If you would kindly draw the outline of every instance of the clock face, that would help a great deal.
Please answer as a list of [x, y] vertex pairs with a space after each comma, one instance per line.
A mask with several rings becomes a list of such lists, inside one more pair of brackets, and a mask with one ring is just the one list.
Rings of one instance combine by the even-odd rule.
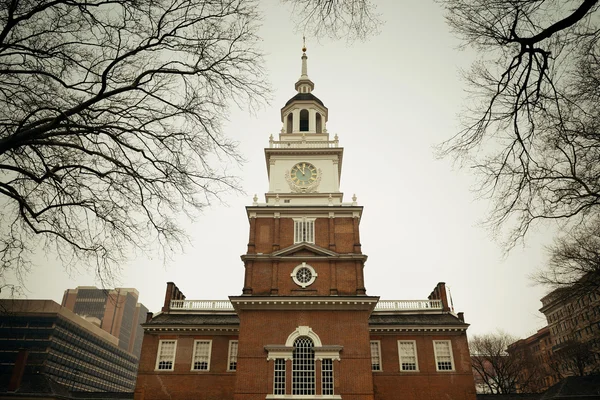
[[318, 172], [315, 166], [307, 162], [299, 162], [291, 169], [290, 174], [291, 179], [294, 184], [300, 187], [305, 187], [311, 185], [316, 181]]

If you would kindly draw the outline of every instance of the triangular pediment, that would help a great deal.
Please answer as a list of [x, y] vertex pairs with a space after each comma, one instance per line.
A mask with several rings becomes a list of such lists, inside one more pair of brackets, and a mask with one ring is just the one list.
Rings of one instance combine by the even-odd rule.
[[291, 257], [295, 256], [310, 257], [338, 257], [339, 253], [308, 243], [304, 242], [302, 243], [298, 243], [272, 253], [272, 256], [283, 257]]

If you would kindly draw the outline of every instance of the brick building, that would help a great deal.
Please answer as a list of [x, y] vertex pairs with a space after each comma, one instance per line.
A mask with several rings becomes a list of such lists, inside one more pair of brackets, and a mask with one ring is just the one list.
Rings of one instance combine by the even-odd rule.
[[439, 282], [426, 300], [383, 301], [366, 293], [363, 270], [367, 256], [362, 253], [359, 230], [363, 207], [358, 205], [355, 198], [347, 204], [339, 190], [343, 151], [337, 136], [332, 139], [327, 131], [328, 111], [323, 102], [312, 94], [315, 85], [307, 76], [307, 57], [303, 52], [301, 76], [294, 86], [297, 92], [281, 110], [282, 129], [277, 141], [271, 137], [265, 152], [269, 189], [262, 204], [256, 196], [252, 205], [247, 207], [249, 238], [247, 252], [242, 257], [245, 273], [242, 294], [222, 301], [187, 300], [174, 283], [168, 283], [162, 311], [146, 321], [135, 396], [136, 400], [223, 399], [249, 400], [260, 399], [390, 399], [421, 400], [430, 399], [475, 400], [475, 393], [466, 333], [467, 326], [461, 313], [455, 314], [449, 305], [445, 284]]
[[81, 286], [74, 289], [68, 289], [64, 293], [61, 305], [94, 323], [107, 332], [119, 339], [119, 347], [139, 357], [143, 338], [143, 331], [140, 325], [145, 320], [148, 309], [142, 304], [138, 302], [139, 294], [137, 290], [132, 288], [117, 288], [109, 290], [101, 289], [91, 286]]
[[515, 356], [527, 361], [523, 365], [517, 386], [518, 393], [541, 393], [559, 381], [555, 371], [551, 368], [552, 352], [552, 340], [549, 329], [547, 326], [540, 329], [534, 334], [529, 337], [513, 343], [507, 348], [507, 353], [511, 356]]

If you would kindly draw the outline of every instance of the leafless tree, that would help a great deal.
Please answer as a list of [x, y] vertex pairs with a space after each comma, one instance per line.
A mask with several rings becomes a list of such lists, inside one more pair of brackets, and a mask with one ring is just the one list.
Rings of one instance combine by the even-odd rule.
[[506, 352], [510, 345], [519, 339], [504, 332], [498, 332], [494, 334], [476, 335], [469, 340], [472, 363], [476, 382], [486, 393], [497, 394], [504, 394], [515, 393], [518, 389], [527, 391], [538, 377], [537, 373], [538, 367], [527, 354], [520, 352]]
[[235, 147], [221, 132], [221, 123], [232, 100], [245, 105], [263, 101], [266, 93], [260, 52], [256, 48], [256, 0], [73, 0], [29, 1], [14, 0], [0, 3], [0, 279], [6, 284], [7, 276], [23, 273], [30, 266], [32, 253], [41, 246], [57, 253], [65, 264], [91, 264], [100, 279], [110, 279], [115, 267], [132, 251], [171, 250], [186, 237], [175, 216], [182, 214], [192, 216], [223, 190], [239, 188], [236, 180], [226, 172], [226, 164], [242, 160]]
[[592, 293], [600, 293], [600, 221], [596, 221], [587, 225], [576, 229], [571, 232], [556, 239], [553, 245], [549, 248], [550, 258], [548, 267], [533, 277], [536, 281], [553, 289], [555, 296], [561, 297], [561, 301], [571, 301], [588, 296]]
[[594, 344], [590, 341], [582, 342], [574, 340], [570, 340], [561, 344], [559, 348], [552, 353], [551, 364], [554, 371], [561, 377], [572, 376], [583, 376], [596, 373], [600, 370], [600, 365], [597, 360], [597, 353], [594, 348]]
[[369, 36], [376, 33], [381, 22], [380, 17], [376, 10], [376, 4], [371, 0], [281, 0], [292, 5], [292, 16], [300, 30], [309, 33], [318, 39], [325, 36], [338, 39], [342, 38], [348, 41], [363, 40]]
[[462, 39], [465, 46], [473, 48], [482, 56], [466, 74], [473, 99], [463, 118], [464, 129], [442, 146], [442, 154], [455, 156], [481, 173], [481, 193], [494, 199], [495, 207], [488, 221], [492, 228], [508, 228], [507, 243], [509, 247], [525, 236], [532, 223], [539, 220], [557, 220], [572, 226], [596, 221], [600, 211], [600, 55], [600, 16], [598, 0], [439, 0], [447, 10], [447, 22]]

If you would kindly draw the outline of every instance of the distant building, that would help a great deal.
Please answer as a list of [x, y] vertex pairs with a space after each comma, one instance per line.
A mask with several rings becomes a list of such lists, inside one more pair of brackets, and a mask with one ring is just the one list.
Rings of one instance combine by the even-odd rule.
[[23, 374], [42, 374], [67, 387], [70, 391], [117, 392], [131, 392], [135, 386], [138, 358], [129, 352], [119, 347], [117, 339], [97, 326], [51, 300], [0, 300], [0, 373], [2, 377], [12, 376], [13, 372], [22, 368]]
[[143, 338], [143, 331], [140, 325], [145, 320], [148, 309], [142, 304], [138, 302], [139, 294], [136, 289], [128, 288], [117, 288], [108, 290], [85, 286], [81, 286], [74, 289], [66, 290], [63, 297], [62, 304], [66, 308], [96, 324], [104, 330], [119, 339], [119, 347], [139, 357]]
[[544, 391], [553, 385], [559, 380], [551, 366], [552, 356], [552, 341], [548, 327], [543, 327], [533, 335], [525, 339], [522, 339], [510, 345], [506, 351], [511, 355], [515, 355], [528, 361], [522, 364], [525, 368], [521, 371], [521, 375], [517, 387], [518, 391], [522, 393], [539, 393]]
[[[430, 295], [419, 300], [384, 300], [366, 293], [364, 270], [367, 257], [361, 250], [360, 223], [363, 210], [354, 197], [351, 202], [344, 202], [340, 186], [344, 148], [327, 131], [328, 109], [312, 92], [314, 85], [307, 75], [307, 55], [302, 54], [302, 76], [295, 84], [297, 92], [281, 109], [282, 128], [277, 140], [272, 135], [265, 153], [269, 191], [261, 204], [256, 196], [252, 205], [246, 207], [249, 237], [247, 251], [242, 257], [244, 282], [241, 294], [221, 301], [187, 300], [173, 283], [168, 283], [163, 310], [143, 325], [145, 333], [135, 394], [135, 400], [292, 400], [320, 399], [371, 400], [429, 400], [433, 399], [476, 400], [466, 332], [468, 328], [461, 313], [455, 313], [450, 305], [446, 284], [439, 282]], [[366, 165], [361, 173], [364, 179], [374, 179]], [[373, 141], [369, 132], [355, 132]], [[349, 83], [349, 87], [361, 87], [358, 81]], [[411, 282], [407, 271], [406, 282]]]

